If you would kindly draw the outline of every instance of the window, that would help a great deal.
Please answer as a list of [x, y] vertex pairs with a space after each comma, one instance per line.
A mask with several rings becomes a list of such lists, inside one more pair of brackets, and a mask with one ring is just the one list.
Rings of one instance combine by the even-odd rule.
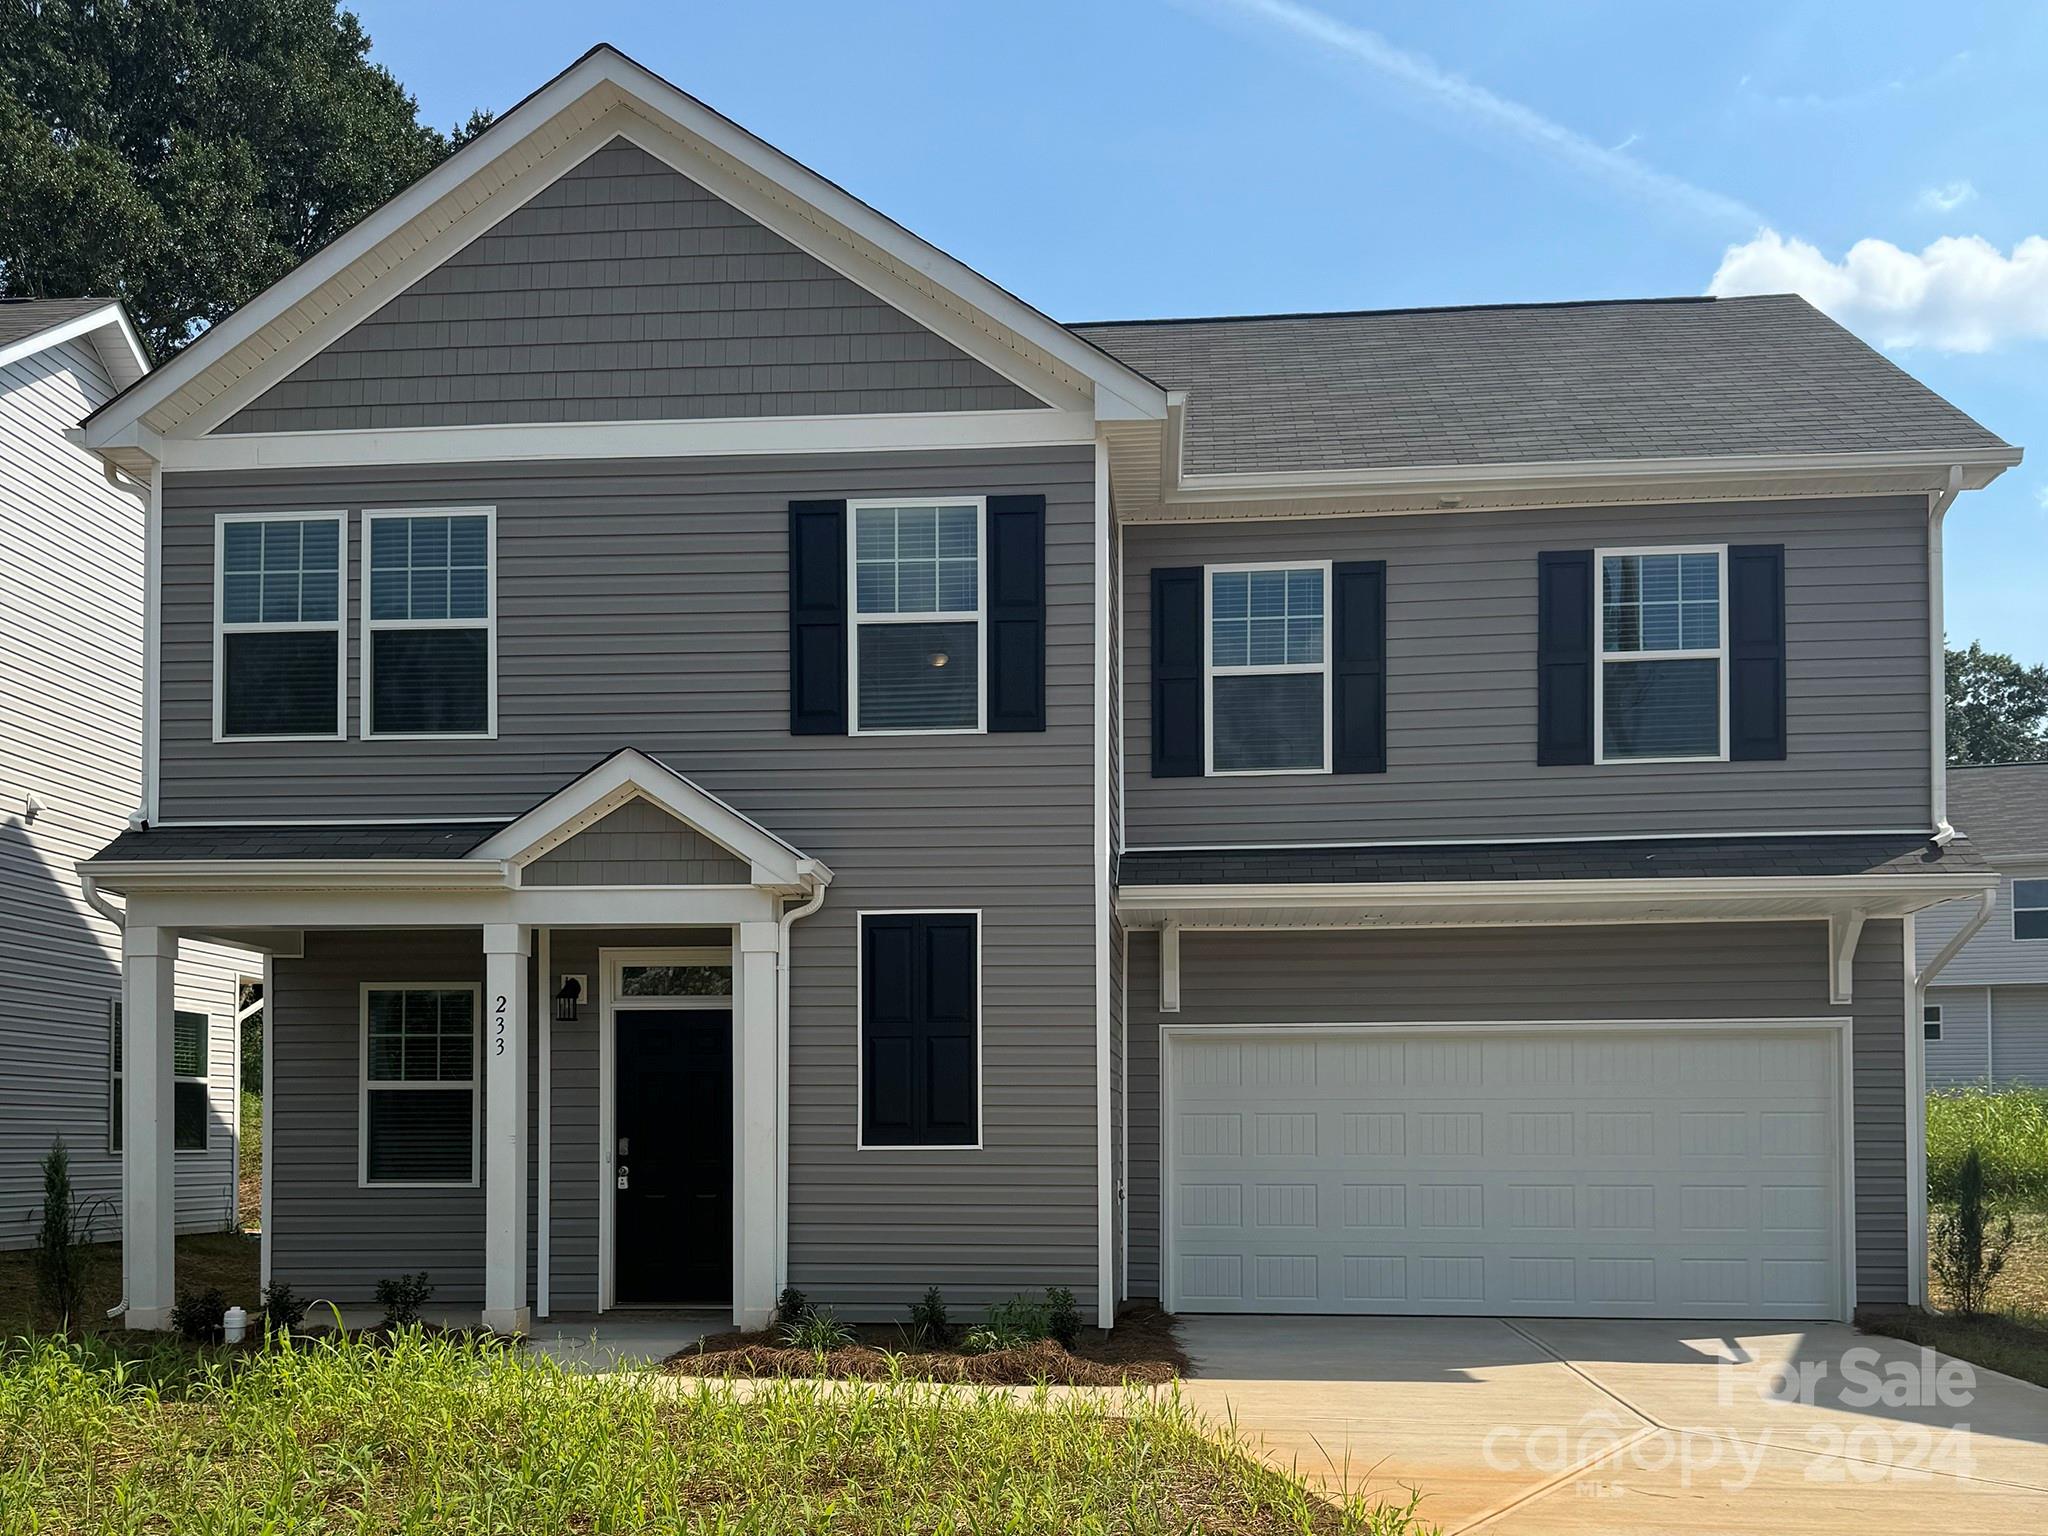
[[[202, 1012], [178, 1010], [174, 1015], [173, 1064], [173, 1148], [179, 1152], [205, 1152], [209, 1144], [210, 1016]], [[122, 1002], [113, 998], [110, 1011], [110, 1085], [108, 1151], [120, 1153], [123, 1146], [123, 1061]]]
[[1602, 656], [1596, 675], [1596, 716], [1600, 725], [1600, 761], [1708, 761], [1725, 759], [1726, 647], [1723, 552], [1716, 548], [1601, 552], [1598, 625]]
[[477, 1115], [476, 1106], [479, 989], [471, 984], [366, 985], [363, 989], [362, 1180], [363, 1184], [470, 1185], [476, 1182]]
[[980, 982], [978, 913], [861, 913], [859, 1001], [860, 1059], [860, 1145], [864, 1147], [977, 1147], [980, 1140], [979, 1065]]
[[1942, 1037], [1942, 1007], [1938, 1005], [1924, 1005], [1923, 1010], [1923, 1039], [1928, 1042], [1939, 1042]]
[[336, 513], [292, 514], [226, 514], [216, 521], [215, 737], [339, 739], [344, 733], [342, 709], [344, 666], [340, 582], [341, 515]]
[[1208, 772], [1216, 775], [1330, 771], [1330, 697], [1326, 614], [1329, 565], [1212, 567], [1207, 570], [1208, 655]]
[[732, 964], [720, 962], [704, 964], [681, 963], [665, 964], [623, 964], [620, 968], [619, 996], [629, 998], [699, 997], [732, 997]]
[[367, 676], [363, 691], [363, 736], [486, 736], [495, 734], [494, 512], [487, 508], [441, 513], [366, 512], [363, 596]]
[[858, 734], [984, 730], [984, 583], [981, 555], [984, 502], [978, 498], [915, 504], [851, 502], [853, 609], [853, 731]]
[[2016, 879], [2013, 883], [2013, 939], [2018, 940], [2048, 940], [2048, 879]]

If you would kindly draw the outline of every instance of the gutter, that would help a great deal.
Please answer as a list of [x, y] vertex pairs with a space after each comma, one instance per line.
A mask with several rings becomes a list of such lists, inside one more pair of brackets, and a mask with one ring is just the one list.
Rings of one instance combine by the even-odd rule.
[[1945, 489], [1930, 496], [1928, 519], [1928, 588], [1930, 664], [1930, 734], [1931, 814], [1936, 845], [1946, 846], [1957, 834], [1948, 819], [1943, 542], [1943, 519], [1964, 486], [1964, 466], [1959, 463], [1950, 466]]
[[793, 924], [819, 911], [832, 877], [829, 869], [815, 861], [805, 859], [801, 867], [815, 877], [809, 896], [800, 905], [784, 908], [778, 920], [776, 1054], [776, 1069], [778, 1100], [775, 1174], [779, 1211], [775, 1265], [777, 1298], [788, 1283], [789, 1215], [790, 985], [790, 952]]
[[1990, 919], [1996, 907], [1997, 886], [1978, 892], [1976, 909], [1944, 946], [1918, 974], [1915, 979], [1918, 996], [1923, 1004], [1925, 991], [1932, 981], [1976, 935]]

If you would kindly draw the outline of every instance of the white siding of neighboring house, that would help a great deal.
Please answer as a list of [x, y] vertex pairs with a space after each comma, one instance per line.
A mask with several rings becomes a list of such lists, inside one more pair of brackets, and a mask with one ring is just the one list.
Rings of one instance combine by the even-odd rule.
[[[2013, 936], [2013, 879], [2048, 878], [2048, 860], [2021, 860], [2009, 858], [1992, 860], [2000, 875], [1996, 907], [1982, 928], [1942, 970], [1936, 980], [1940, 986], [2012, 983], [2048, 985], [2048, 939], [2016, 940]], [[1917, 962], [1924, 967], [1954, 935], [1975, 908], [1973, 900], [1950, 901], [1915, 916]]]
[[1941, 1039], [1928, 1041], [1925, 1046], [1926, 1080], [1931, 1090], [1983, 1083], [1986, 1079], [1991, 1017], [1991, 988], [1982, 987], [1934, 987], [1928, 989], [1924, 1004], [1941, 1008]]
[[[120, 1158], [109, 1151], [111, 1007], [121, 984], [119, 932], [84, 903], [74, 864], [115, 836], [140, 798], [143, 508], [137, 496], [109, 485], [96, 461], [60, 436], [114, 391], [91, 339], [82, 336], [0, 368], [0, 988], [0, 1249], [31, 1243], [41, 1200], [40, 1159], [58, 1134], [68, 1143], [76, 1187], [97, 1206], [101, 1230], [117, 1236]], [[212, 1020], [208, 1150], [178, 1154], [178, 1223], [180, 1231], [216, 1231], [234, 1224], [239, 1052], [235, 1018], [237, 977], [262, 973], [257, 957], [212, 946], [186, 945], [179, 969], [179, 1008], [206, 1012]], [[43, 804], [32, 824], [25, 814], [31, 793]]]

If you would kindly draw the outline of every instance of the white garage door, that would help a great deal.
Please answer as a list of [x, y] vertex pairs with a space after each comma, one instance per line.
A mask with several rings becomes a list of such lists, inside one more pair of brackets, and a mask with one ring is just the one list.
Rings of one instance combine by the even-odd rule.
[[1404, 1034], [1379, 1029], [1168, 1034], [1166, 1062], [1168, 1305], [1184, 1311], [1816, 1318], [1841, 1315], [1840, 1035], [1831, 1030], [1496, 1029]]

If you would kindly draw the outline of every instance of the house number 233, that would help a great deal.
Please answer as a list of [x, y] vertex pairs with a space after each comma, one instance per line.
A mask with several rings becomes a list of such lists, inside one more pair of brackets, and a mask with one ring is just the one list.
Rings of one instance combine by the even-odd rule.
[[506, 996], [501, 994], [496, 997], [493, 1012], [494, 1055], [501, 1056], [506, 1052], [506, 1023], [508, 1000]]

